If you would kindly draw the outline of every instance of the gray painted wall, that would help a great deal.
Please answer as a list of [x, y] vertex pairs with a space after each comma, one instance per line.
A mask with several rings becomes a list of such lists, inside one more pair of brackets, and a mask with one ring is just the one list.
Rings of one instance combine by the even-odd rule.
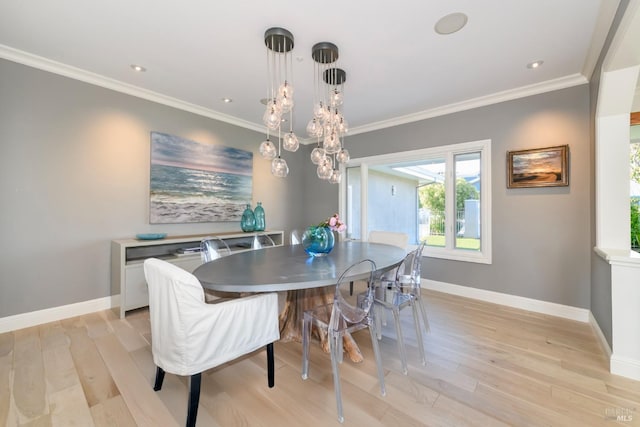
[[290, 178], [284, 180], [271, 177], [269, 161], [262, 160], [256, 150], [265, 135], [224, 123], [0, 59], [0, 199], [2, 203], [0, 259], [0, 317], [105, 297], [110, 294], [110, 240], [129, 237], [142, 232], [166, 232], [172, 235], [240, 231], [239, 223], [219, 223], [148, 225], [150, 131], [161, 131], [201, 142], [237, 147], [254, 152], [253, 204], [262, 200], [265, 209], [268, 228], [289, 230], [306, 222], [299, 196], [303, 193], [305, 176], [301, 167], [305, 151], [285, 155], [292, 165]]
[[[1, 254], [0, 317], [109, 296], [109, 241], [143, 232], [166, 232], [170, 234], [206, 233], [239, 229], [238, 223], [148, 225], [149, 131], [162, 131], [198, 141], [234, 146], [254, 151], [254, 202], [263, 201], [269, 228], [290, 230], [318, 222], [337, 211], [337, 186], [318, 180], [308, 158], [312, 147], [303, 147], [297, 154], [286, 153], [292, 173], [285, 181], [270, 176], [269, 163], [260, 159], [255, 149], [264, 136], [255, 132], [6, 61], [0, 59], [0, 197], [4, 200], [0, 230], [3, 240]], [[589, 90], [585, 85], [350, 137], [345, 140], [353, 158], [484, 139], [492, 139], [493, 265], [487, 265], [431, 259], [425, 260], [423, 277], [427, 278], [585, 308], [590, 308], [591, 214], [591, 153], [589, 147]], [[506, 190], [506, 150], [570, 144], [570, 186], [566, 188]]]
[[[372, 132], [346, 137], [346, 145], [353, 158], [487, 139], [492, 140], [492, 215], [493, 263], [488, 265], [428, 258], [423, 263], [423, 278], [430, 279], [583, 308], [590, 308], [592, 184], [591, 175], [592, 166], [589, 127], [589, 87], [583, 85]], [[524, 189], [506, 189], [506, 151], [561, 145], [570, 145], [570, 187]], [[313, 193], [318, 188], [327, 184], [308, 181], [307, 193]], [[326, 197], [337, 197], [338, 191], [335, 187]], [[311, 199], [308, 209], [318, 209]]]

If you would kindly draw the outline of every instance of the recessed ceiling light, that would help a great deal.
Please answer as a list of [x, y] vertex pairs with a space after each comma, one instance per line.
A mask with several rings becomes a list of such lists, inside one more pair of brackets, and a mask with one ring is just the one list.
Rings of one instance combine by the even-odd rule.
[[225, 97], [221, 99], [224, 103], [230, 103], [234, 101], [230, 98]]
[[453, 13], [443, 17], [435, 24], [434, 28], [437, 33], [442, 35], [446, 35], [454, 33], [462, 29], [466, 24], [469, 18], [463, 13]]
[[139, 72], [145, 72], [146, 70], [147, 69], [139, 65], [133, 64], [131, 64], [131, 67], [134, 71]]
[[540, 60], [539, 61], [535, 61], [527, 64], [527, 68], [531, 69], [535, 69], [540, 67], [543, 63], [545, 61]]

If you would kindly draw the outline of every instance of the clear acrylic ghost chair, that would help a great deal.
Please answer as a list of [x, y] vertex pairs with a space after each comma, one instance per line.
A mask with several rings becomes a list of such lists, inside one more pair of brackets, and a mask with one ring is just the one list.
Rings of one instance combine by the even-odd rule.
[[425, 243], [421, 243], [417, 249], [409, 253], [396, 271], [396, 275], [393, 280], [381, 279], [381, 286], [376, 290], [374, 305], [376, 323], [378, 334], [378, 339], [381, 339], [381, 322], [383, 310], [387, 309], [392, 311], [394, 319], [397, 338], [397, 343], [402, 365], [403, 374], [408, 374], [407, 361], [400, 319], [400, 310], [406, 307], [411, 307], [415, 326], [417, 344], [420, 352], [422, 364], [426, 366], [426, 360], [423, 343], [418, 310], [421, 311], [426, 333], [430, 330], [425, 308], [420, 293], [420, 273], [422, 254]]
[[290, 245], [297, 245], [302, 243], [301, 235], [299, 231], [300, 230], [295, 229], [291, 231], [290, 236]]
[[[230, 254], [231, 252], [229, 247], [225, 241], [217, 237], [206, 237], [201, 240], [200, 247], [201, 261], [204, 263], [209, 262]], [[215, 302], [219, 302], [223, 299], [240, 297], [240, 293], [220, 292], [204, 289], [205, 297], [207, 302], [211, 303]]]
[[260, 233], [255, 235], [253, 240], [252, 247], [253, 250], [269, 247], [275, 246], [275, 242], [273, 240], [269, 235]]
[[165, 372], [183, 376], [191, 376], [186, 426], [195, 426], [198, 408], [202, 372], [233, 360], [266, 346], [268, 382], [270, 388], [274, 386], [274, 362], [273, 343], [279, 339], [278, 305], [277, 294], [273, 293], [256, 294], [245, 298], [229, 300], [219, 304], [206, 304], [203, 289], [196, 276], [170, 263], [152, 257], [144, 261], [144, 273], [149, 289], [149, 311], [152, 339], [152, 357], [157, 368], [154, 391], [161, 390]]
[[230, 250], [229, 247], [225, 241], [217, 237], [206, 237], [201, 240], [200, 249], [201, 247], [201, 258], [203, 263], [212, 261], [226, 255], [230, 254]]
[[[369, 234], [368, 242], [373, 243], [377, 243], [386, 244], [399, 247], [406, 251], [408, 246], [409, 237], [407, 233], [372, 230]], [[387, 271], [382, 275], [381, 279], [389, 281], [394, 279], [396, 271], [397, 270], [393, 269]], [[350, 289], [351, 295], [353, 292], [353, 285], [351, 285]]]
[[[370, 315], [377, 283], [375, 276], [376, 267], [374, 262], [367, 259], [354, 264], [345, 271], [338, 280], [335, 291], [333, 303], [305, 311], [303, 317], [303, 349], [302, 378], [307, 380], [309, 368], [309, 349], [311, 330], [312, 326], [323, 329], [328, 335], [338, 416], [340, 422], [344, 422], [339, 371], [339, 365], [343, 358], [343, 336], [368, 327], [370, 332], [377, 368], [382, 396], [386, 395], [381, 357], [375, 327], [375, 323]], [[348, 296], [349, 277], [354, 276], [358, 279], [367, 280], [371, 285], [359, 299], [360, 304], [352, 304]]]

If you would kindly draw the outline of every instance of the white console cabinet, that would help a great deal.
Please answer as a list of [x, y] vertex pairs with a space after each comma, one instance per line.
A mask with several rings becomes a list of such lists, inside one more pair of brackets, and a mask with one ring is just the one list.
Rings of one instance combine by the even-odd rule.
[[182, 236], [169, 236], [163, 239], [155, 240], [122, 239], [111, 241], [111, 292], [114, 308], [121, 318], [124, 318], [126, 311], [146, 306], [148, 305], [148, 290], [143, 269], [143, 263], [145, 259], [153, 257], [163, 259], [191, 272], [201, 264], [201, 258], [199, 253], [182, 253], [186, 249], [199, 248], [200, 242], [204, 237], [213, 236], [223, 239], [229, 246], [231, 253], [251, 250], [255, 234], [267, 234], [274, 242], [277, 247], [283, 245], [283, 231], [266, 231], [257, 233], [225, 233]]

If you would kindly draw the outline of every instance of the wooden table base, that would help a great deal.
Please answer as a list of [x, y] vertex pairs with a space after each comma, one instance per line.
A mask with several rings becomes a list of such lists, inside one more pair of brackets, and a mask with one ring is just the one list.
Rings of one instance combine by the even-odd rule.
[[[321, 306], [327, 305], [327, 318], [329, 318], [331, 313], [331, 305], [333, 302], [335, 286], [329, 286], [329, 287], [306, 289], [294, 291], [288, 291], [284, 308], [279, 317], [280, 323], [280, 340], [284, 342], [294, 341], [298, 342], [302, 342], [302, 331], [303, 315], [304, 311]], [[362, 362], [363, 357], [357, 344], [350, 334], [345, 334], [343, 341], [343, 347], [349, 358], [353, 362], [357, 363]], [[329, 351], [329, 345], [327, 332], [314, 326], [312, 326], [311, 337], [317, 338], [320, 342], [322, 348], [327, 354]]]

